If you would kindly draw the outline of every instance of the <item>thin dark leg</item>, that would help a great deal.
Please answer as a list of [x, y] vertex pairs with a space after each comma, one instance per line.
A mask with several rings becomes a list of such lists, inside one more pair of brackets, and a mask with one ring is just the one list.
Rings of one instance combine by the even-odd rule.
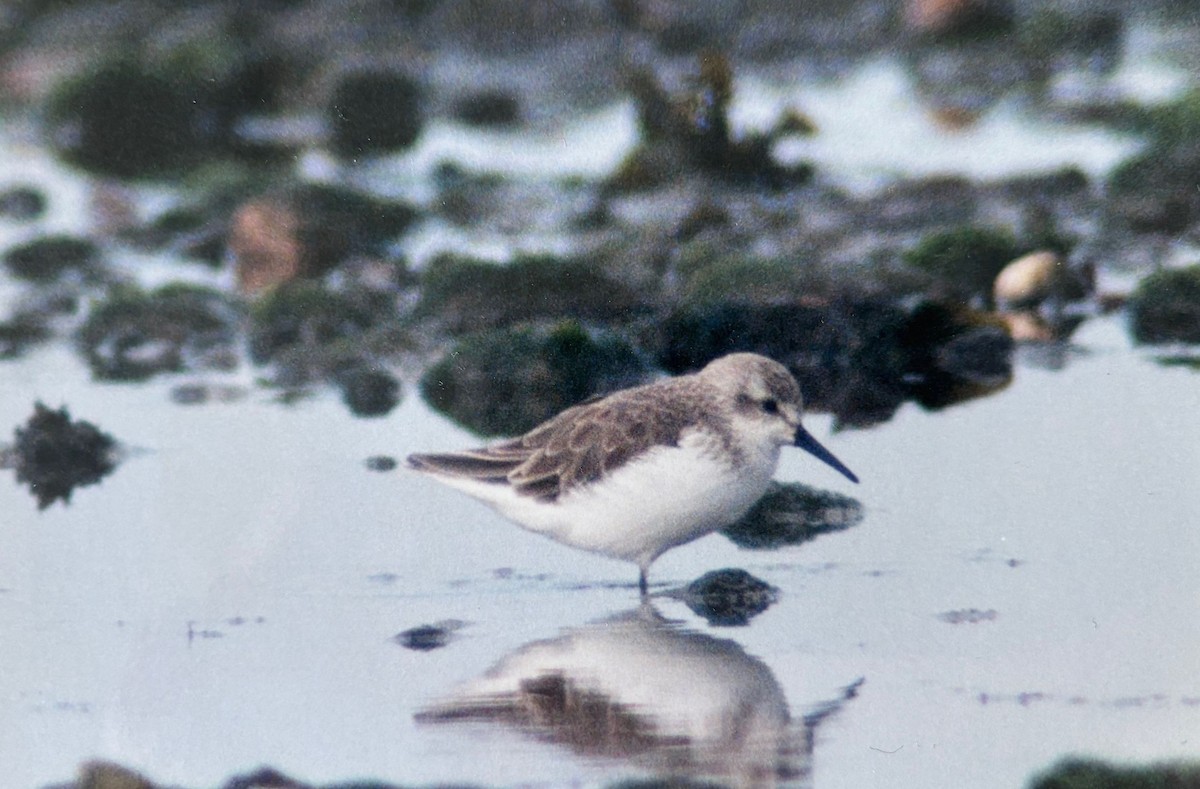
[[645, 598], [648, 594], [648, 581], [646, 568], [640, 566], [639, 571], [639, 589], [641, 597]]

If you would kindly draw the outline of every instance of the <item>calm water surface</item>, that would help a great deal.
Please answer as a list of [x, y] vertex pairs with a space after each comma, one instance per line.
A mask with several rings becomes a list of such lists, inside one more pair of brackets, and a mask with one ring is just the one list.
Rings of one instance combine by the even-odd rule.
[[[19, 425], [37, 398], [95, 422], [137, 450], [111, 477], [43, 513], [8, 473], [0, 483], [0, 744], [12, 786], [37, 786], [66, 778], [87, 757], [113, 758], [169, 783], [211, 785], [263, 763], [316, 783], [365, 776], [400, 782], [593, 784], [670, 769], [738, 777], [773, 772], [813, 786], [1016, 786], [1066, 752], [1144, 760], [1200, 754], [1200, 580], [1194, 565], [1200, 550], [1200, 377], [1130, 348], [1117, 318], [1085, 325], [1065, 370], [1022, 367], [1010, 389], [935, 415], [910, 407], [879, 429], [833, 435], [820, 415], [810, 427], [864, 479], [853, 491], [869, 509], [863, 525], [792, 550], [751, 554], [716, 535], [671, 552], [656, 564], [653, 581], [673, 587], [717, 567], [742, 567], [782, 589], [782, 600], [745, 628], [712, 628], [670, 598], [638, 612], [634, 567], [576, 552], [522, 531], [465, 497], [404, 472], [370, 473], [361, 462], [370, 455], [461, 445], [473, 440], [411, 397], [385, 421], [354, 420], [332, 396], [284, 408], [257, 391], [241, 403], [182, 407], [167, 400], [168, 383], [96, 387], [66, 350], [48, 349], [5, 367], [0, 383], [0, 425]], [[390, 641], [399, 630], [449, 619], [466, 622], [445, 648], [417, 653]], [[850, 485], [801, 453], [790, 453], [777, 476], [850, 492]], [[579, 745], [599, 722], [610, 736], [602, 745]]]
[[[253, 386], [242, 402], [182, 407], [167, 397], [177, 378], [138, 386], [96, 385], [67, 348], [54, 346], [0, 366], [0, 441], [28, 418], [36, 399], [93, 422], [122, 441], [131, 455], [110, 478], [41, 513], [10, 472], [0, 472], [0, 751], [8, 786], [36, 787], [68, 779], [85, 758], [112, 758], [167, 784], [205, 787], [266, 763], [315, 784], [366, 777], [399, 783], [472, 782], [495, 785], [593, 785], [670, 771], [733, 782], [845, 787], [1016, 787], [1067, 753], [1140, 760], [1200, 757], [1200, 528], [1200, 372], [1158, 365], [1150, 352], [1131, 348], [1119, 317], [1086, 323], [1061, 371], [1024, 364], [1006, 391], [936, 414], [907, 405], [889, 424], [830, 436], [828, 418], [812, 416], [809, 428], [864, 480], [856, 487], [802, 452], [786, 454], [777, 476], [856, 495], [868, 510], [863, 524], [794, 549], [753, 554], [715, 535], [671, 552], [656, 563], [652, 579], [662, 592], [720, 567], [741, 567], [781, 589], [780, 601], [744, 628], [712, 628], [670, 597], [639, 610], [634, 567], [583, 554], [522, 531], [470, 499], [406, 472], [370, 473], [366, 457], [469, 445], [476, 440], [431, 412], [413, 394], [386, 420], [355, 420], [332, 394], [284, 407]], [[897, 70], [874, 64], [847, 80], [847, 94], [817, 88], [801, 97], [826, 131], [800, 152], [866, 190], [893, 172], [963, 171], [981, 176], [1074, 163], [1096, 174], [1133, 150], [1130, 140], [1089, 132], [1019, 128], [1020, 118], [1003, 107], [961, 143], [936, 145]], [[629, 107], [599, 113], [529, 160], [514, 139], [488, 146], [455, 130], [432, 131], [409, 161], [373, 173], [374, 186], [416, 178], [441, 156], [483, 156], [509, 174], [542, 176], [610, 170], [632, 137]], [[86, 188], [34, 148], [0, 139], [5, 179], [50, 184], [55, 209], [35, 227], [0, 226], [0, 245], [84, 225]], [[391, 640], [401, 630], [446, 620], [463, 622], [445, 648], [418, 653]], [[774, 107], [796, 98], [750, 83], [738, 91]], [[0, 306], [19, 292], [0, 276]], [[144, 273], [146, 260], [116, 260]]]

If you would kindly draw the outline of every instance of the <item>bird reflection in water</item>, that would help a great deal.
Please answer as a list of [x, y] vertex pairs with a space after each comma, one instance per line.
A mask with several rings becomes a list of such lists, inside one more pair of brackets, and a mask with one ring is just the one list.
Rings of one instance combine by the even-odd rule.
[[765, 663], [747, 654], [737, 642], [688, 630], [662, 617], [648, 601], [639, 608], [523, 646], [448, 698], [430, 705], [415, 716], [420, 723], [483, 722], [508, 727], [540, 740], [562, 746], [584, 757], [672, 778], [718, 779], [737, 786], [802, 786], [807, 784], [815, 728], [855, 695], [861, 679], [831, 694], [832, 698], [814, 701], [811, 714], [793, 720], [781, 687]]

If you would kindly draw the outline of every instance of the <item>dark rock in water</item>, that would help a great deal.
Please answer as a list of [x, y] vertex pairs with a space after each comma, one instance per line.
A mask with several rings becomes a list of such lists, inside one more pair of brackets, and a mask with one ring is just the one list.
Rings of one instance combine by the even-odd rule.
[[424, 100], [422, 88], [414, 77], [406, 73], [389, 71], [367, 71], [346, 75], [335, 89], [327, 109], [327, 116], [332, 135], [332, 148], [338, 156], [347, 159], [408, 148], [418, 139], [424, 124]]
[[284, 377], [295, 383], [303, 383], [342, 372], [375, 356], [387, 356], [401, 346], [395, 300], [389, 294], [361, 289], [336, 291], [315, 282], [293, 282], [279, 287], [252, 308], [249, 338], [251, 359], [256, 364], [274, 363], [288, 367], [292, 373]]
[[368, 470], [379, 472], [388, 472], [394, 470], [398, 467], [398, 462], [396, 458], [384, 455], [378, 455], [366, 459], [365, 464]]
[[224, 294], [207, 288], [185, 285], [169, 285], [150, 293], [128, 288], [115, 289], [106, 300], [95, 305], [77, 332], [76, 341], [97, 379], [116, 381], [141, 381], [160, 373], [228, 366], [235, 357], [234, 352], [241, 312]]
[[1128, 306], [1131, 332], [1138, 343], [1157, 344], [1174, 342], [1200, 344], [1200, 263], [1183, 268], [1162, 270], [1148, 276], [1139, 283], [1131, 297]]
[[403, 234], [419, 216], [417, 210], [405, 203], [384, 200], [344, 188], [312, 184], [255, 197], [243, 203], [233, 214], [229, 236], [229, 249], [233, 258], [239, 289], [247, 293], [258, 293], [288, 281], [320, 276], [351, 256], [375, 256], [384, 254], [387, 244]]
[[464, 623], [454, 620], [450, 620], [429, 625], [423, 625], [403, 631], [395, 636], [393, 640], [405, 648], [416, 651], [430, 651], [446, 646], [452, 638], [454, 632], [462, 627]]
[[772, 549], [804, 543], [822, 534], [845, 530], [860, 523], [865, 516], [861, 503], [851, 497], [797, 483], [787, 484], [773, 482], [764, 495], [745, 516], [736, 523], [721, 530], [722, 534], [743, 549]]
[[1010, 233], [990, 228], [965, 226], [952, 230], [937, 232], [926, 237], [904, 256], [907, 264], [932, 276], [939, 282], [969, 296], [981, 296], [990, 298], [994, 280], [1004, 267], [1025, 251]]
[[644, 382], [651, 373], [629, 344], [612, 335], [593, 336], [573, 321], [548, 328], [536, 327], [497, 330], [464, 337], [442, 360], [427, 369], [420, 382], [421, 395], [432, 407], [468, 429], [485, 436], [516, 435], [526, 431], [568, 407], [596, 395]]
[[353, 368], [339, 376], [339, 383], [344, 401], [354, 415], [361, 417], [378, 417], [387, 415], [400, 402], [401, 392], [400, 383], [389, 373], [383, 370], [364, 368]]
[[45, 509], [59, 499], [68, 504], [73, 489], [94, 484], [113, 471], [116, 465], [116, 441], [87, 421], [72, 421], [65, 407], [54, 411], [37, 402], [34, 413], [23, 427], [16, 429], [10, 464], [15, 468], [18, 482], [28, 485], [38, 502], [39, 509]]
[[664, 368], [675, 374], [693, 371], [721, 355], [741, 351], [757, 352], [782, 362], [798, 378], [808, 409], [834, 413], [839, 426], [866, 426], [888, 420], [905, 400], [914, 399], [927, 407], [941, 407], [993, 391], [1011, 380], [1013, 343], [1002, 324], [963, 307], [950, 307], [926, 301], [909, 310], [882, 299], [860, 298], [831, 301], [825, 304], [718, 304], [681, 309], [664, 319], [653, 331], [658, 335], [647, 340]]
[[1072, 757], [1063, 760], [1053, 767], [1034, 777], [1030, 782], [1030, 789], [1166, 789], [1200, 789], [1200, 762], [1165, 763], [1147, 766], [1117, 765], [1097, 760]]
[[54, 131], [52, 138], [60, 154], [73, 163], [89, 171], [121, 178], [162, 177], [194, 165], [210, 150], [211, 138], [205, 116], [206, 102], [196, 100], [207, 93], [204, 83], [197, 78], [184, 78], [132, 61], [118, 61], [82, 75], [64, 85], [52, 99], [48, 115]]
[[490, 127], [510, 127], [519, 124], [522, 118], [521, 104], [518, 97], [512, 93], [501, 89], [479, 91], [462, 97], [455, 102], [453, 112], [457, 119], [471, 126]]
[[422, 280], [421, 299], [417, 307], [417, 316], [435, 321], [453, 334], [489, 329], [536, 319], [571, 318], [588, 321], [628, 321], [644, 309], [644, 300], [630, 288], [609, 278], [584, 260], [564, 260], [547, 257], [524, 257], [504, 265], [453, 257], [440, 257], [431, 263]]
[[71, 272], [83, 279], [93, 279], [101, 262], [101, 255], [96, 245], [89, 240], [68, 236], [47, 236], [9, 250], [4, 257], [4, 265], [15, 277], [35, 282], [47, 282], [54, 281]]
[[21, 221], [29, 221], [39, 218], [45, 212], [47, 200], [43, 192], [33, 186], [17, 186], [0, 192], [0, 217]]
[[8, 320], [0, 322], [0, 360], [10, 360], [20, 357], [32, 346], [45, 341], [53, 335], [43, 316], [32, 313], [19, 313]]
[[740, 569], [723, 569], [707, 573], [687, 586], [679, 595], [693, 612], [702, 617], [712, 626], [742, 626], [748, 624], [751, 619], [764, 611], [778, 599], [778, 590], [765, 582]]

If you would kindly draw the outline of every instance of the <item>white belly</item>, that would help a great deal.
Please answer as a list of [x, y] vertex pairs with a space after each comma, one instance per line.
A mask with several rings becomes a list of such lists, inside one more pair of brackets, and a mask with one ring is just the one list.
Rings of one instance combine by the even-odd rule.
[[490, 499], [500, 512], [523, 526], [565, 544], [601, 554], [646, 565], [667, 550], [717, 530], [737, 520], [763, 495], [775, 468], [778, 450], [736, 471], [731, 466], [686, 441], [679, 447], [659, 447], [622, 467], [600, 481], [564, 495], [551, 504], [516, 495], [506, 487], [507, 495]]

